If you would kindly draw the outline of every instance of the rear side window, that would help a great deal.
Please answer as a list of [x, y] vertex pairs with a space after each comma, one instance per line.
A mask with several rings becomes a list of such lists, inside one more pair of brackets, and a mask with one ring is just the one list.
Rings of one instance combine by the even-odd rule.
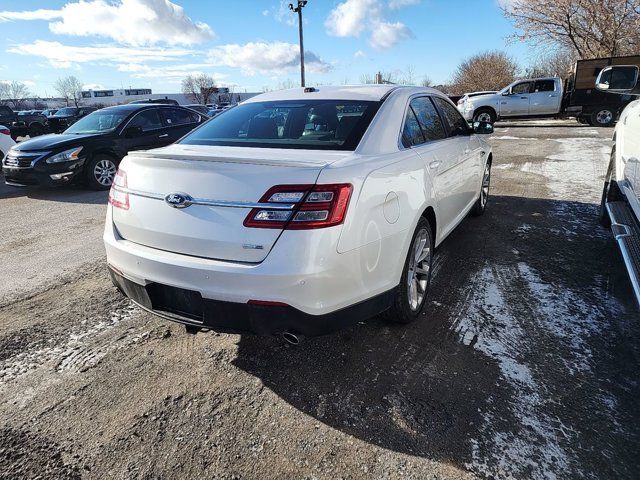
[[277, 102], [257, 102], [240, 105], [221, 113], [180, 141], [184, 144], [243, 146], [279, 148], [291, 148], [345, 150], [354, 150], [360, 141], [379, 106], [379, 102], [347, 100], [311, 100], [302, 99]]
[[405, 118], [402, 136], [402, 142], [405, 147], [409, 147], [419, 145], [425, 142], [425, 139], [415, 113], [411, 105], [410, 105], [407, 111]]
[[159, 111], [157, 108], [144, 110], [135, 115], [129, 123], [127, 127], [140, 127], [143, 132], [157, 129], [162, 128], [162, 123], [159, 115]]
[[552, 80], [537, 80], [534, 84], [534, 88], [533, 93], [546, 92], [551, 92], [555, 90], [555, 82]]
[[446, 138], [446, 133], [438, 112], [430, 99], [426, 97], [422, 97], [412, 100], [410, 104], [414, 111], [420, 126], [422, 129], [426, 141], [432, 141]]
[[190, 112], [186, 110], [175, 108], [164, 108], [163, 113], [164, 117], [166, 126], [172, 126], [188, 124], [195, 122]]
[[434, 97], [434, 101], [442, 113], [445, 121], [447, 124], [449, 132], [449, 136], [466, 135], [470, 133], [470, 129], [465, 119], [461, 115], [457, 108], [452, 105], [447, 101], [439, 97]]

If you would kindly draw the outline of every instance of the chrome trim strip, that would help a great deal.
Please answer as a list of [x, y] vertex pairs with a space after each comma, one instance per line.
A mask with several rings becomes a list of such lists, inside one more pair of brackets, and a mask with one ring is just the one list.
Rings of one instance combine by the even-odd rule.
[[[256, 209], [283, 210], [293, 210], [297, 204], [293, 203], [277, 203], [245, 202], [238, 202], [199, 198], [190, 198], [190, 205], [197, 205], [217, 207]], [[136, 196], [164, 201], [167, 195], [148, 192], [121, 187], [113, 186], [114, 190]]]

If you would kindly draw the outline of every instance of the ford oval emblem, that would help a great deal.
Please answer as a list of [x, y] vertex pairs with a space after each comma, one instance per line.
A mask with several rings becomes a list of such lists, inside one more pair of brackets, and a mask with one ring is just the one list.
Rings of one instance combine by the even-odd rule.
[[165, 202], [170, 206], [174, 208], [185, 208], [191, 205], [193, 201], [192, 197], [186, 194], [180, 193], [171, 193], [165, 196]]

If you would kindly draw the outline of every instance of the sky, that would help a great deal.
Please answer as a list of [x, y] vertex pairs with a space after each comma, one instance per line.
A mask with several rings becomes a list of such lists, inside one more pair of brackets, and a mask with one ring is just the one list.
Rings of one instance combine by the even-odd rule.
[[[22, 81], [38, 96], [54, 96], [56, 79], [70, 75], [78, 77], [88, 89], [151, 88], [154, 93], [178, 93], [182, 79], [189, 74], [205, 73], [214, 77], [219, 86], [233, 86], [235, 90], [253, 92], [299, 82], [299, 57], [297, 15], [287, 10], [289, 1], [267, 0], [0, 0], [0, 81]], [[309, 0], [303, 11], [305, 58], [308, 84], [358, 84], [363, 74], [371, 76], [378, 71], [394, 72], [404, 77], [410, 68], [416, 83], [427, 77], [437, 84], [448, 82], [459, 62], [478, 52], [497, 49], [504, 50], [523, 65], [533, 61], [531, 49], [521, 43], [508, 43], [507, 38], [513, 31], [512, 25], [504, 18], [496, 0]]]

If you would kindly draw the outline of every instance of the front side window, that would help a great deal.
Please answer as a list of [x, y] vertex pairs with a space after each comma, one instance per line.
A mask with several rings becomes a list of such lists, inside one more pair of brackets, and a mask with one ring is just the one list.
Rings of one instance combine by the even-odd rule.
[[468, 124], [456, 107], [455, 107], [447, 101], [439, 97], [434, 97], [434, 101], [443, 114], [444, 119], [447, 124], [449, 132], [449, 136], [466, 135], [470, 133], [470, 129]]
[[516, 84], [512, 87], [511, 92], [513, 94], [524, 94], [529, 93], [531, 85], [531, 82], [524, 82]]
[[424, 135], [426, 141], [432, 141], [446, 138], [446, 133], [439, 115], [434, 105], [430, 99], [426, 97], [422, 97], [412, 100], [410, 104], [414, 111]]
[[161, 128], [163, 126], [159, 115], [159, 111], [156, 107], [152, 109], [148, 109], [138, 113], [133, 119], [129, 122], [128, 127], [139, 127], [144, 132]]
[[227, 110], [210, 120], [206, 124], [185, 137], [180, 143], [206, 145], [245, 146], [275, 148], [291, 148], [345, 150], [354, 150], [365, 132], [379, 106], [379, 102], [348, 100], [300, 100], [248, 103]]
[[534, 86], [533, 93], [548, 92], [553, 92], [555, 89], [555, 81], [551, 80], [539, 80], [535, 81]]

